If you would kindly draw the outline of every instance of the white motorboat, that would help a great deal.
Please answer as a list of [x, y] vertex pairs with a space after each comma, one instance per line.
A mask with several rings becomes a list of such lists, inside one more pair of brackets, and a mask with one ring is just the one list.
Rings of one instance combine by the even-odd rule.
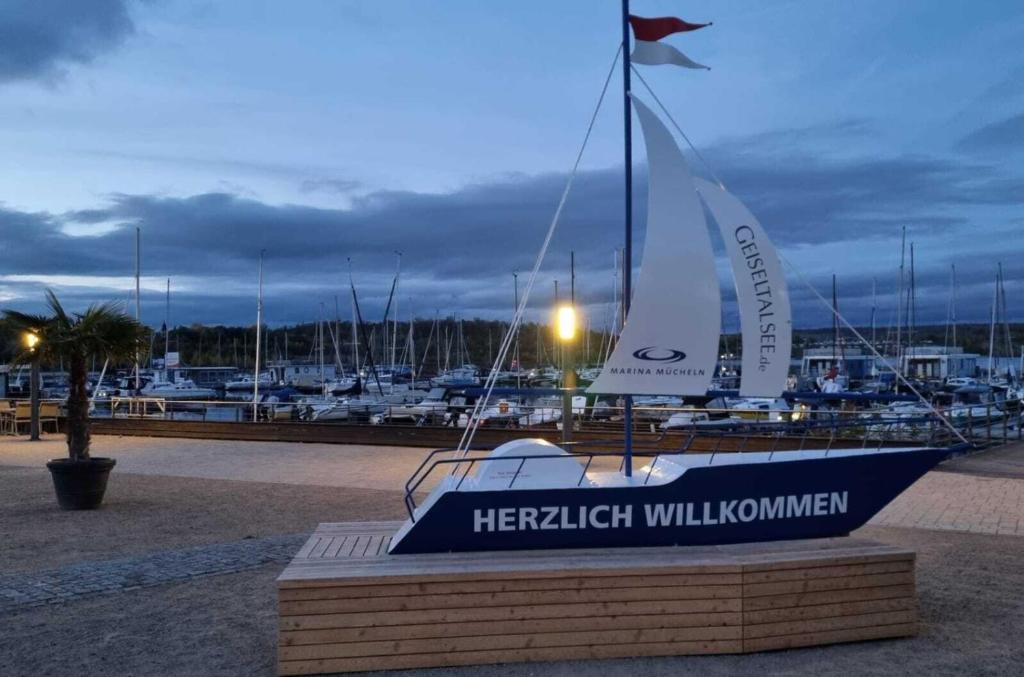
[[481, 384], [478, 368], [472, 365], [464, 365], [464, 366], [446, 371], [431, 379], [431, 386], [475, 386]]
[[409, 422], [419, 424], [444, 424], [450, 405], [448, 388], [438, 387], [431, 390], [417, 401], [406, 403], [396, 403], [391, 405], [382, 413], [374, 415], [370, 421], [374, 423]]
[[[257, 382], [252, 375], [245, 375], [238, 379], [226, 382], [224, 386], [225, 391], [229, 392], [236, 391], [252, 391]], [[258, 384], [261, 389], [265, 387], [270, 387], [275, 385], [274, 376], [269, 372], [261, 372], [258, 379]]]
[[707, 411], [700, 410], [688, 405], [680, 411], [675, 412], [664, 422], [660, 426], [660, 430], [699, 429], [732, 428], [743, 423], [744, 419], [737, 416], [731, 416], [713, 419]]
[[769, 398], [747, 397], [745, 398], [729, 398], [725, 400], [727, 408], [734, 412], [736, 416], [745, 419], [766, 422], [780, 422], [786, 420], [791, 408], [784, 398]]
[[158, 380], [151, 381], [141, 388], [140, 394], [145, 397], [157, 397], [172, 400], [210, 400], [218, 396], [214, 389], [197, 386], [191, 379], [178, 379], [173, 382]]

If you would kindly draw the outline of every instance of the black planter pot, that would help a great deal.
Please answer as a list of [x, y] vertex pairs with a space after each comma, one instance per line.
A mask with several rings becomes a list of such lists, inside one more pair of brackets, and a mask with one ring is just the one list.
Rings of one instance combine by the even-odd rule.
[[110, 472], [117, 461], [110, 458], [90, 458], [86, 460], [55, 459], [48, 462], [47, 467], [51, 473], [60, 508], [67, 510], [88, 510], [98, 508], [102, 502]]

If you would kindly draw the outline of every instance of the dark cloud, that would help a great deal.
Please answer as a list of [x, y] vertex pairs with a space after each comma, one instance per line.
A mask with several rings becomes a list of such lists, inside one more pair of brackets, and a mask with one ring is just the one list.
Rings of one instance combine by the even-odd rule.
[[984, 126], [965, 136], [956, 143], [956, 150], [967, 153], [986, 153], [996, 151], [1005, 152], [1024, 148], [1024, 113], [1016, 115]]
[[[135, 225], [142, 229], [144, 275], [203, 281], [180, 296], [189, 299], [182, 315], [204, 321], [249, 322], [258, 251], [267, 249], [268, 313], [282, 323], [315, 317], [317, 303], [346, 292], [347, 260], [351, 258], [369, 315], [382, 310], [397, 249], [403, 251], [404, 306], [431, 315], [434, 309], [484, 315], [508, 312], [512, 305], [512, 271], [520, 271], [524, 283], [567, 177], [561, 174], [510, 176], [443, 194], [383, 191], [353, 197], [350, 209], [328, 209], [297, 205], [273, 205], [227, 192], [180, 197], [117, 194], [100, 206], [59, 215], [0, 210], [0, 242], [7, 275], [131, 275]], [[705, 153], [729, 188], [746, 202], [782, 248], [805, 253], [849, 243], [849, 255], [834, 261], [845, 302], [861, 318], [879, 260], [894, 261], [901, 226], [907, 225], [912, 237], [946, 237], [965, 248], [948, 255], [963, 261], [964, 307], [986, 308], [984, 282], [967, 279], [977, 269], [988, 280], [992, 254], [980, 253], [992, 242], [977, 238], [968, 225], [979, 210], [1002, 211], [1024, 199], [1024, 183], [992, 166], [924, 156], [833, 158], [812, 151], [817, 142], [781, 144], [769, 134], [710, 147]], [[622, 209], [621, 170], [581, 171], [568, 202], [535, 298], [547, 305], [553, 293], [551, 278], [558, 276], [567, 287], [569, 250], [576, 251], [579, 297], [590, 301], [610, 298], [612, 250], [621, 244]], [[948, 259], [940, 261], [918, 261], [921, 312], [943, 312]], [[821, 306], [791, 279], [800, 324], [820, 322]], [[852, 122], [830, 129], [782, 132], [793, 139], [860, 133], [866, 123]], [[74, 238], [63, 231], [66, 224], [91, 224], [107, 228], [101, 235]], [[643, 236], [645, 176], [637, 171], [637, 235]], [[319, 179], [328, 188], [338, 178]], [[886, 280], [880, 280], [880, 295], [884, 299]], [[1015, 285], [1019, 271], [1007, 271]]]
[[62, 75], [64, 67], [70, 64], [88, 64], [101, 54], [113, 49], [135, 30], [128, 11], [127, 0], [0, 0], [0, 82], [17, 80], [50, 79]]

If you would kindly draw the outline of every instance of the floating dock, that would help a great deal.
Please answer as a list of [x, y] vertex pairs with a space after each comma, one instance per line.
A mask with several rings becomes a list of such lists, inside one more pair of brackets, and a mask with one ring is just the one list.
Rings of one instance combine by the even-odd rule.
[[293, 675], [536, 661], [706, 654], [732, 654], [915, 635], [918, 621], [915, 587], [915, 552], [854, 537], [720, 546], [487, 552], [419, 555], [387, 555], [388, 544], [401, 522], [322, 523], [278, 579], [279, 624], [278, 669], [280, 675]]

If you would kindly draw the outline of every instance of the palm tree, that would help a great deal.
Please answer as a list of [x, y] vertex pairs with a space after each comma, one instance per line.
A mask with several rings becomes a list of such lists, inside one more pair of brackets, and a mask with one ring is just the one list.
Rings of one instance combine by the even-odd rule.
[[90, 438], [89, 401], [87, 389], [87, 365], [90, 358], [97, 357], [117, 362], [134, 358], [144, 343], [148, 330], [134, 319], [125, 314], [120, 304], [110, 302], [92, 305], [83, 313], [67, 313], [52, 290], [47, 290], [46, 295], [51, 315], [34, 315], [11, 310], [4, 310], [4, 317], [11, 326], [21, 331], [34, 334], [39, 338], [30, 358], [50, 362], [65, 360], [70, 364], [69, 389], [67, 404], [67, 443], [70, 460], [89, 460]]

